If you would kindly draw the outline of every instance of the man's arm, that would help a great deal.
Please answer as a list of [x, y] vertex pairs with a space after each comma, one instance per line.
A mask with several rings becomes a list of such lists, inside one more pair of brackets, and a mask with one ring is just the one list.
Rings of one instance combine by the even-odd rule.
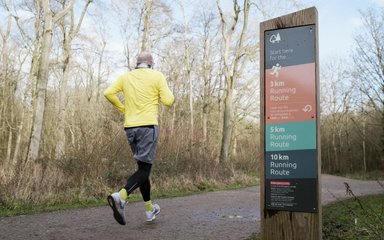
[[119, 78], [104, 91], [104, 95], [110, 103], [111, 102], [123, 115], [125, 111], [125, 107], [119, 99], [117, 95], [117, 93], [122, 92], [122, 82], [121, 78]]
[[170, 90], [167, 84], [165, 77], [161, 79], [160, 84], [160, 88], [159, 90], [161, 102], [166, 106], [171, 107], [174, 102], [174, 96], [172, 92]]

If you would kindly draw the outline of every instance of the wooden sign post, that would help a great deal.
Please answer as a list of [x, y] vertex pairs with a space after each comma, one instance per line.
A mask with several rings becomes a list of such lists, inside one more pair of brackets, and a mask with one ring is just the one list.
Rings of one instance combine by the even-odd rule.
[[322, 238], [321, 207], [321, 170], [319, 120], [318, 48], [317, 9], [313, 7], [260, 23], [261, 53], [260, 58], [261, 88], [261, 149], [263, 153], [262, 162], [261, 191], [261, 225], [263, 239], [286, 240], [317, 240]]

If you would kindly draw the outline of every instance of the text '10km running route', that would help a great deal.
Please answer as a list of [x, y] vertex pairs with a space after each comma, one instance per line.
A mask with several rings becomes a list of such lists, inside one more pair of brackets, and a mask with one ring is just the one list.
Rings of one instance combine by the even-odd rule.
[[265, 102], [265, 209], [270, 210], [279, 210], [309, 212], [317, 212], [317, 196], [318, 192], [317, 185], [317, 127], [316, 116], [317, 112], [316, 89], [316, 80], [315, 25], [295, 27], [264, 31], [264, 49]]

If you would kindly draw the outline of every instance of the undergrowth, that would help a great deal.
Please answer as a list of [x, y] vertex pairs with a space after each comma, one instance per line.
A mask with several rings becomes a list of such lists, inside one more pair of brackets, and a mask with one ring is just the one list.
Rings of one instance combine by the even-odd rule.
[[[38, 202], [25, 200], [20, 200], [9, 198], [3, 194], [6, 191], [1, 191], [0, 200], [0, 217], [4, 217], [18, 215], [54, 211], [67, 209], [103, 206], [107, 205], [106, 196], [119, 189], [105, 186], [99, 182], [94, 184], [89, 183], [79, 188], [69, 188], [67, 191], [58, 193], [45, 193], [45, 197], [40, 197]], [[156, 176], [157, 178], [152, 180], [152, 194], [153, 198], [164, 198], [190, 195], [204, 192], [226, 190], [235, 189], [243, 187], [252, 186], [259, 184], [259, 179], [255, 176], [251, 176], [238, 173], [226, 180], [200, 177], [194, 177], [183, 175], [176, 177], [164, 177]], [[129, 202], [142, 201], [139, 191], [136, 191], [129, 196]]]

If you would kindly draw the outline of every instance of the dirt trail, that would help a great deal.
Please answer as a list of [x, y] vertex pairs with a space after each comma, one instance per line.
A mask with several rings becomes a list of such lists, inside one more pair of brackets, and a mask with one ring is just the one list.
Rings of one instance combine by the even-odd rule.
[[[253, 233], [259, 231], [260, 225], [259, 201], [260, 195], [259, 187], [252, 187], [238, 190], [207, 193], [191, 196], [166, 199], [161, 199], [157, 201], [163, 210], [154, 223], [147, 224], [144, 220], [144, 207], [141, 202], [129, 204], [126, 209], [127, 225], [123, 227], [114, 221], [110, 207], [104, 207], [59, 211], [55, 212], [4, 218], [0, 218], [0, 239], [19, 240], [23, 239], [36, 240], [81, 240], [116, 239], [122, 240], [135, 239], [162, 239], [167, 240], [180, 239], [184, 240], [215, 239], [226, 239], [231, 240], [246, 239]], [[326, 175], [322, 175], [322, 203], [325, 204], [346, 198], [344, 182], [348, 182], [355, 195], [364, 195], [384, 193], [384, 189], [380, 187], [378, 183], [373, 181], [361, 181]]]

